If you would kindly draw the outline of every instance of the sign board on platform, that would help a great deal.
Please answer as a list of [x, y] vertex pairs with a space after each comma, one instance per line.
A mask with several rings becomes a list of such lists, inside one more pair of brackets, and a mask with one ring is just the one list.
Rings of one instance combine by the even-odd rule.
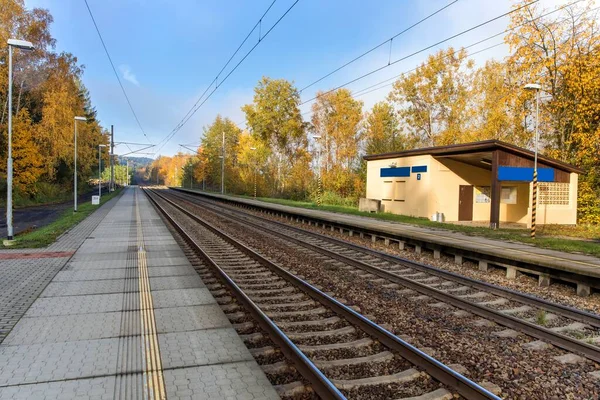
[[93, 196], [92, 197], [92, 205], [99, 205], [100, 203], [100, 196], [96, 195], [95, 195]]

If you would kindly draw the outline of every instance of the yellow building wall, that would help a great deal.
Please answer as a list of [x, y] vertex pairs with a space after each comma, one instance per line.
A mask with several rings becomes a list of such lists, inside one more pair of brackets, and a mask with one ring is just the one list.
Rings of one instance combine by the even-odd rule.
[[[569, 205], [537, 205], [536, 222], [537, 225], [552, 224], [556, 224], [575, 225], [577, 222], [577, 201], [578, 179], [578, 174], [574, 173], [570, 173], [569, 194]], [[531, 227], [531, 217], [528, 215], [526, 220], [527, 226]], [[530, 211], [532, 204], [532, 198], [530, 195], [528, 206]], [[532, 191], [532, 184], [528, 185]]]
[[[449, 159], [436, 159], [431, 156], [415, 156], [412, 157], [367, 161], [367, 198], [378, 199], [382, 201], [383, 211], [398, 214], [429, 218], [436, 212], [442, 212], [446, 221], [458, 221], [459, 197], [459, 185], [473, 185], [473, 221], [489, 221], [491, 203], [476, 203], [477, 187], [491, 187], [491, 171]], [[523, 182], [502, 182], [502, 188], [516, 188], [516, 203], [511, 205], [501, 200], [500, 209], [500, 222], [510, 222], [530, 224], [531, 196], [532, 190], [531, 183]], [[537, 206], [537, 224], [575, 224], [577, 205], [577, 174], [572, 172], [570, 182], [570, 198], [569, 205], [549, 205]], [[421, 173], [421, 180], [417, 180], [417, 174], [412, 172], [410, 177], [380, 177], [380, 169], [390, 167], [394, 162], [397, 167], [427, 166], [427, 173]], [[394, 198], [398, 182], [403, 182], [404, 202]], [[387, 186], [386, 181], [392, 181], [391, 186]], [[389, 196], [390, 200], [382, 200]]]
[[[432, 213], [437, 211], [444, 213], [445, 221], [458, 221], [459, 195], [460, 185], [486, 186], [490, 186], [491, 178], [491, 172], [485, 169], [472, 166], [471, 165], [447, 159], [436, 159], [432, 157], [432, 181], [434, 182], [430, 200], [430, 206], [432, 209]], [[475, 204], [475, 191], [474, 189], [473, 200], [473, 220], [489, 220], [490, 210], [490, 205], [485, 203], [479, 204]]]
[[[431, 156], [416, 156], [410, 157], [381, 160], [367, 161], [367, 178], [366, 197], [372, 199], [377, 199], [382, 201], [383, 211], [398, 214], [430, 218], [429, 202], [431, 178], [430, 169]], [[417, 173], [411, 173], [410, 177], [380, 177], [380, 169], [390, 167], [394, 162], [397, 167], [427, 166], [428, 172], [421, 174], [421, 180], [417, 180]], [[394, 198], [395, 190], [391, 191], [392, 200], [383, 200], [389, 196], [389, 191], [386, 186], [386, 181], [392, 181], [392, 185], [394, 190], [398, 182], [404, 182], [404, 202]]]

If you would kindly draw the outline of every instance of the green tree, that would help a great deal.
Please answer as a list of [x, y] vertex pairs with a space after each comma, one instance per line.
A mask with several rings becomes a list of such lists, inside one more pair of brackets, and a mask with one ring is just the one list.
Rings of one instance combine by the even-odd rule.
[[214, 190], [219, 191], [221, 186], [221, 158], [223, 154], [223, 134], [225, 138], [225, 191], [232, 193], [236, 193], [239, 187], [239, 180], [237, 166], [238, 163], [237, 158], [239, 137], [242, 131], [228, 118], [224, 118], [218, 115], [210, 126], [204, 128], [204, 134], [201, 140], [202, 144], [202, 152], [205, 162], [207, 182]]
[[270, 152], [265, 163], [265, 169], [269, 171], [268, 176], [272, 177], [271, 185], [272, 189], [271, 194], [280, 196], [285, 194], [298, 198], [305, 197], [311, 177], [310, 168], [310, 157], [306, 132], [306, 125], [302, 119], [299, 107], [300, 97], [298, 90], [288, 81], [282, 79], [278, 80], [263, 77], [256, 87], [253, 102], [242, 107], [251, 135], [255, 136], [260, 139], [265, 147], [270, 148]]

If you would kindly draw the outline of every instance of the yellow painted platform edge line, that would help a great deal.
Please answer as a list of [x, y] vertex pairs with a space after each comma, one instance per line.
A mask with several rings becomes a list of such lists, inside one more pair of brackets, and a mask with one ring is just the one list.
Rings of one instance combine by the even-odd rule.
[[144, 245], [143, 234], [136, 190], [135, 195], [136, 222], [137, 228], [138, 260], [139, 287], [140, 293], [140, 315], [142, 327], [142, 332], [144, 363], [144, 380], [147, 390], [147, 395], [149, 399], [166, 399], [166, 390], [164, 380], [160, 351], [158, 342], [152, 297], [149, 279], [146, 255]]

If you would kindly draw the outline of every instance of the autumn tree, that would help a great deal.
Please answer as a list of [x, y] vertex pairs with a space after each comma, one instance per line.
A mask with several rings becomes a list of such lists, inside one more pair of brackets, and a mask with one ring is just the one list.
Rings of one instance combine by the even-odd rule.
[[414, 71], [404, 75], [394, 83], [392, 91], [389, 96], [389, 100], [397, 106], [398, 114], [409, 134], [415, 137], [420, 146], [446, 145], [463, 141], [465, 137], [465, 132], [472, 129], [470, 125], [472, 110], [469, 106], [469, 98], [470, 78], [474, 65], [473, 61], [467, 59], [465, 49], [457, 50], [451, 47], [445, 50], [441, 50], [431, 56]]
[[39, 149], [34, 140], [36, 127], [33, 125], [28, 112], [26, 109], [22, 109], [13, 121], [13, 162], [14, 176], [13, 185], [18, 192], [32, 195], [36, 193], [36, 188], [34, 184], [39, 179], [43, 172], [43, 164]]
[[[7, 0], [0, 3], [0, 42], [5, 43], [10, 37], [31, 41], [36, 49], [28, 52], [16, 50], [13, 55], [13, 109], [8, 111], [7, 46], [0, 47], [0, 164], [0, 174], [5, 178], [6, 172], [8, 112], [14, 116], [14, 139], [13, 156], [15, 160], [14, 179], [18, 190], [23, 181], [27, 196], [34, 196], [39, 186], [53, 185], [71, 189], [73, 182], [74, 152], [73, 128], [74, 116], [87, 116], [88, 122], [79, 124], [78, 157], [78, 175], [82, 181], [97, 173], [97, 145], [107, 143], [107, 138], [96, 117], [89, 93], [81, 81], [83, 69], [71, 53], [55, 53], [55, 40], [50, 33], [52, 17], [47, 10], [35, 8], [28, 10], [22, 0]], [[59, 188], [56, 193], [66, 192]]]
[[251, 135], [255, 136], [261, 140], [264, 146], [271, 149], [264, 164], [272, 179], [272, 194], [280, 196], [286, 194], [298, 198], [304, 197], [311, 177], [310, 168], [310, 155], [308, 151], [308, 140], [306, 134], [306, 125], [303, 121], [299, 110], [300, 98], [298, 90], [288, 81], [282, 79], [278, 80], [265, 77], [257, 85], [252, 103], [242, 107]]
[[[204, 128], [204, 132], [201, 141], [202, 150], [207, 182], [214, 190], [220, 190], [221, 186], [221, 163], [224, 150], [225, 176], [225, 187], [226, 191], [235, 193], [238, 188], [237, 153], [239, 138], [241, 131], [229, 118], [223, 118], [218, 114], [212, 124]], [[225, 145], [223, 148], [223, 137], [225, 140]]]
[[365, 124], [366, 146], [366, 154], [377, 154], [398, 151], [413, 147], [413, 144], [408, 142], [412, 139], [406, 137], [401, 130], [396, 112], [390, 103], [386, 102], [379, 102], [374, 105], [371, 111], [367, 114]]
[[319, 143], [321, 148], [323, 185], [326, 190], [331, 190], [343, 197], [356, 195], [357, 177], [356, 173], [360, 163], [359, 149], [363, 139], [363, 131], [361, 126], [362, 118], [362, 102], [354, 99], [348, 89], [339, 89], [334, 91], [317, 93], [317, 98], [312, 107], [313, 114], [312, 119], [313, 131], [320, 136]]
[[600, 39], [597, 12], [592, 12], [594, 1], [589, 0], [561, 8], [559, 12], [544, 16], [548, 12], [535, 3], [511, 14], [511, 27], [515, 28], [506, 36], [506, 42], [510, 45], [511, 55], [507, 60], [508, 66], [519, 74], [521, 85], [532, 82], [540, 83], [543, 89], [540, 116], [540, 134], [543, 151], [548, 155], [584, 168], [588, 173], [581, 177], [580, 204], [580, 220], [585, 221], [597, 221], [600, 217], [600, 210], [590, 205], [597, 204], [600, 197], [600, 96]]

